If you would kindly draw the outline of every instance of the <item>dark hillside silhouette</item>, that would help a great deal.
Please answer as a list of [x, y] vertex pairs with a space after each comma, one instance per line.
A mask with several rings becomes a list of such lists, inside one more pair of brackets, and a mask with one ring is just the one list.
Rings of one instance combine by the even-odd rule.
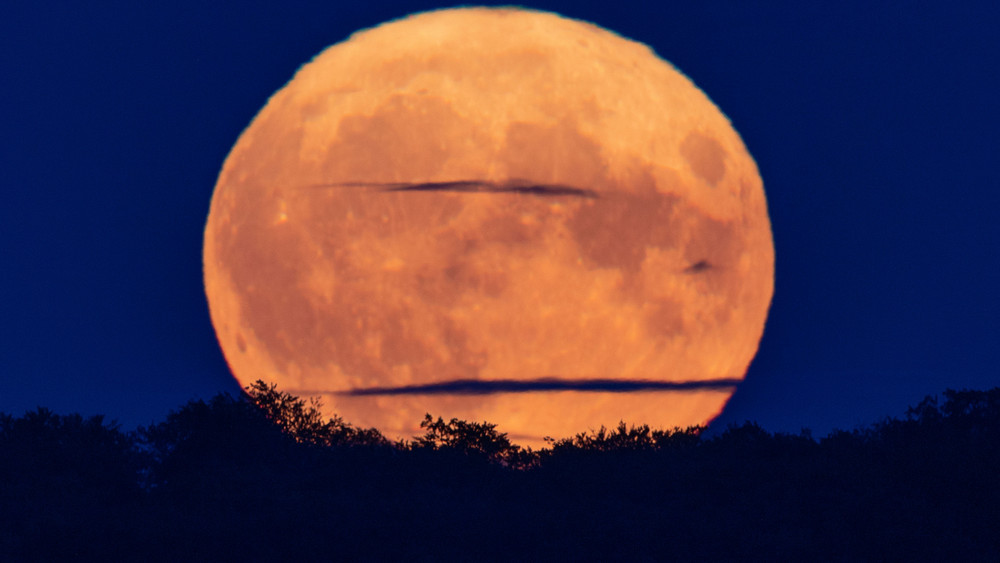
[[1000, 387], [986, 391], [950, 390], [870, 426], [814, 439], [806, 430], [797, 435], [769, 432], [751, 421], [710, 436], [702, 427], [668, 430], [622, 424], [554, 441], [540, 451], [518, 447], [491, 423], [424, 417], [422, 435], [399, 443], [338, 418], [324, 418], [318, 405], [258, 381], [239, 396], [219, 395], [208, 401], [190, 401], [156, 424], [127, 433], [100, 417], [60, 416], [41, 408], [19, 417], [0, 414], [0, 560], [150, 560], [179, 561], [326, 559], [345, 560], [879, 560], [997, 560], [1000, 550]]

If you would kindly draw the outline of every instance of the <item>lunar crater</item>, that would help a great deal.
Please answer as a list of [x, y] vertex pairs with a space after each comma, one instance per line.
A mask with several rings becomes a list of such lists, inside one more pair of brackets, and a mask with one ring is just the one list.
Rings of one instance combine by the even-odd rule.
[[715, 139], [697, 132], [690, 132], [680, 146], [680, 151], [693, 172], [702, 179], [714, 187], [722, 180], [726, 172], [726, 152]]

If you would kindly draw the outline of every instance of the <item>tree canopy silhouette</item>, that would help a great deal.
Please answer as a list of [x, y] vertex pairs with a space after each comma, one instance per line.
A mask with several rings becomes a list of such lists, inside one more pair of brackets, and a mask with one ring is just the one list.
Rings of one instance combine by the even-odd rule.
[[0, 413], [0, 552], [8, 560], [196, 560], [317, 558], [364, 559], [579, 559], [696, 560], [764, 557], [786, 559], [996, 560], [1000, 553], [1000, 387], [987, 391], [951, 390], [925, 399], [899, 416], [815, 439], [806, 430], [797, 435], [769, 432], [751, 421], [711, 433], [701, 427], [666, 430], [622, 423], [553, 441], [539, 451], [519, 447], [493, 424], [425, 416], [420, 437], [392, 442], [373, 429], [358, 428], [339, 417], [324, 418], [318, 402], [304, 400], [258, 380], [241, 395], [189, 401], [158, 423], [128, 433], [99, 416], [57, 415], [41, 407], [20, 417]]
[[264, 412], [267, 418], [298, 442], [320, 446], [381, 446], [390, 444], [376, 429], [357, 429], [337, 415], [325, 420], [321, 410], [321, 402], [315, 397], [308, 401], [278, 390], [276, 384], [269, 385], [260, 379], [246, 388], [247, 395], [251, 404]]

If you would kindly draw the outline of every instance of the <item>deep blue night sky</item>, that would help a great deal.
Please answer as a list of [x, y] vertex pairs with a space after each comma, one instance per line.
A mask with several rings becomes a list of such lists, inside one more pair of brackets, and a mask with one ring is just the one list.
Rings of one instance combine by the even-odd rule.
[[[997, 89], [1000, 85], [1000, 18], [992, 2], [914, 2], [873, 8], [871, 2], [736, 2], [540, 2], [529, 6], [589, 21], [649, 45], [693, 80], [728, 115], [757, 161], [767, 192], [777, 254], [776, 291], [760, 353], [719, 423], [758, 420], [767, 430], [795, 432], [806, 426], [817, 434], [876, 421], [947, 388], [985, 389], [1000, 385], [1000, 235], [1000, 199]], [[202, 288], [201, 236], [218, 170], [243, 128], [304, 61], [356, 30], [439, 5], [417, 2], [340, 3], [297, 0], [220, 4], [180, 1], [168, 3], [102, 2], [85, 8], [62, 2], [8, 2], [0, 10], [0, 171], [0, 268], [0, 411], [18, 415], [40, 404], [61, 413], [104, 414], [128, 427], [151, 423], [186, 401], [237, 389], [215, 340]]]

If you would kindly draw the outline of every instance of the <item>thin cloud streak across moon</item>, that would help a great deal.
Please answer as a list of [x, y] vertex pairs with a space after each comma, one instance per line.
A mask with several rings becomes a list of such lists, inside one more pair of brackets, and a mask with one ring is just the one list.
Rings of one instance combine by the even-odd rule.
[[[548, 392], [568, 391], [625, 393], [634, 392], [667, 391], [693, 391], [735, 388], [742, 380], [731, 378], [691, 381], [621, 380], [615, 379], [567, 379], [544, 378], [532, 380], [457, 380], [429, 384], [392, 387], [375, 387], [335, 392], [333, 394], [344, 396], [401, 395], [481, 395], [507, 393]], [[298, 390], [303, 393], [324, 393], [316, 390]]]
[[596, 191], [558, 184], [541, 184], [518, 180], [510, 180], [502, 183], [473, 180], [461, 180], [460, 181], [409, 183], [352, 182], [325, 184], [316, 187], [330, 187], [348, 188], [352, 187], [367, 188], [376, 188], [386, 192], [447, 192], [470, 193], [510, 193], [543, 197], [571, 196], [592, 199], [598, 199]]

